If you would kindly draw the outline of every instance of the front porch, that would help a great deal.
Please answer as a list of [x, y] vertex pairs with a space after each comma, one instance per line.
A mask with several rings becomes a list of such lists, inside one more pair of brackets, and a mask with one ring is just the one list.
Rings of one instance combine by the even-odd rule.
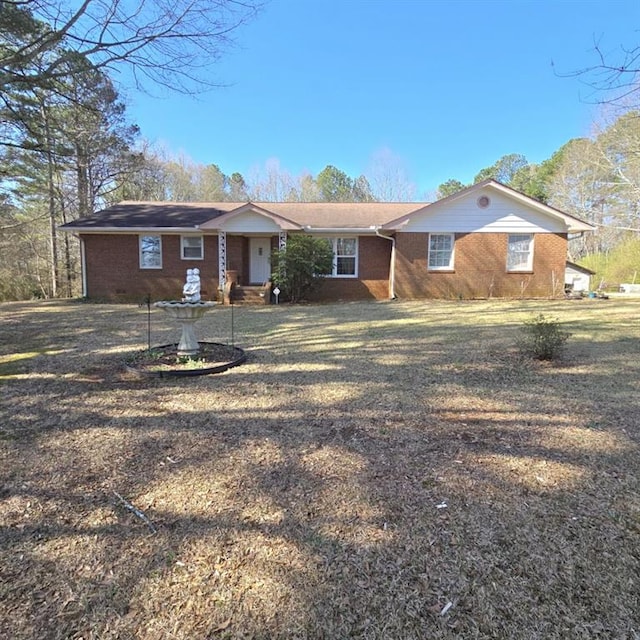
[[271, 257], [273, 252], [286, 247], [287, 232], [281, 231], [277, 234], [239, 234], [220, 231], [218, 235], [219, 277], [219, 289], [223, 294], [223, 301], [225, 305], [234, 303], [245, 304], [269, 304], [271, 299]]

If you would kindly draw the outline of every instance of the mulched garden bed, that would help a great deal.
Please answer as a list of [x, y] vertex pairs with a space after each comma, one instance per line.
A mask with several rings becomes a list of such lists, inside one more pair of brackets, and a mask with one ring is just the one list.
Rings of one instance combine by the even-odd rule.
[[139, 375], [157, 377], [180, 376], [197, 376], [223, 372], [246, 361], [246, 354], [240, 347], [219, 343], [199, 342], [200, 350], [195, 356], [184, 356], [178, 355], [178, 344], [161, 345], [138, 353], [126, 361], [127, 369]]

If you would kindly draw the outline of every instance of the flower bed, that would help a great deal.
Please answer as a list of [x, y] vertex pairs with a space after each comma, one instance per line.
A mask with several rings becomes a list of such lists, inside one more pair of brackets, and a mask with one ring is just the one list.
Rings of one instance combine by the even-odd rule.
[[182, 356], [177, 354], [178, 344], [172, 344], [159, 346], [134, 354], [126, 363], [128, 369], [140, 375], [161, 377], [168, 376], [196, 376], [223, 372], [242, 363], [247, 359], [244, 351], [238, 347], [219, 343], [199, 342], [200, 351], [192, 356]]

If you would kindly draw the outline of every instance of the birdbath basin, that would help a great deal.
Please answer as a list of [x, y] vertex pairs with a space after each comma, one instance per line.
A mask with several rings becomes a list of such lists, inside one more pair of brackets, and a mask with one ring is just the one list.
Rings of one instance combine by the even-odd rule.
[[191, 356], [195, 355], [199, 352], [200, 347], [194, 331], [194, 324], [198, 320], [208, 311], [214, 307], [216, 303], [211, 301], [159, 301], [154, 304], [154, 306], [163, 310], [174, 318], [181, 324], [182, 330], [180, 341], [178, 345], [177, 352], [178, 356]]

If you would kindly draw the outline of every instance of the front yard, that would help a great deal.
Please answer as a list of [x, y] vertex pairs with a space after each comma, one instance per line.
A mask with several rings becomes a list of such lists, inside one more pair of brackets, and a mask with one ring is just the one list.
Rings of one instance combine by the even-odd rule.
[[[193, 378], [137, 379], [122, 368], [127, 355], [147, 347], [147, 319], [144, 307], [56, 302], [0, 303], [0, 638], [29, 639], [377, 638], [404, 639], [507, 638], [511, 640], [640, 637], [640, 300], [409, 302], [234, 308], [234, 340], [248, 355], [248, 362], [223, 374]], [[522, 324], [539, 313], [558, 318], [571, 333], [563, 360], [552, 364], [520, 359], [515, 345]], [[200, 340], [231, 342], [231, 309], [219, 307], [195, 325]], [[152, 345], [177, 341], [178, 329], [159, 311], [152, 312]]]

